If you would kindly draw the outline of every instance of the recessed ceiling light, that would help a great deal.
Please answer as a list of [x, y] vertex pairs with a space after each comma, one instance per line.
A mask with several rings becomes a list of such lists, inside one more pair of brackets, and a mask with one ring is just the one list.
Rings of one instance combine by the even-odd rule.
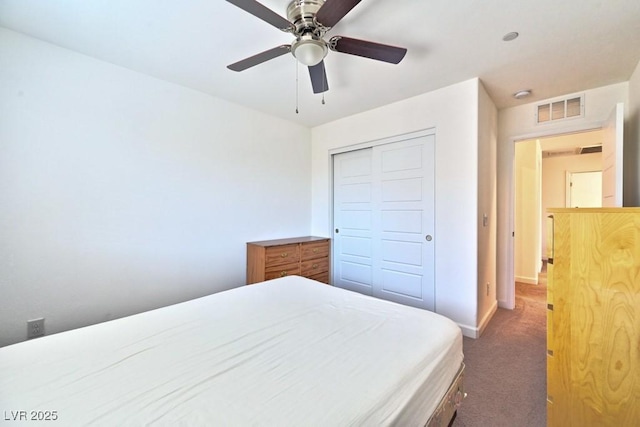
[[519, 36], [519, 33], [517, 32], [510, 32], [506, 34], [502, 37], [503, 41], [511, 41], [515, 39]]
[[522, 90], [513, 94], [514, 98], [518, 99], [522, 99], [529, 96], [531, 93], [531, 91], [529, 90]]

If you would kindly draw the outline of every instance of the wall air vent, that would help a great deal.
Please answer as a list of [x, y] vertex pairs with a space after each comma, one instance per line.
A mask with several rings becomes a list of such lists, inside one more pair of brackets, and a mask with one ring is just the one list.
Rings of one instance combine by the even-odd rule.
[[536, 105], [536, 124], [543, 124], [580, 117], [584, 117], [584, 95], [574, 96], [569, 98], [556, 100]]

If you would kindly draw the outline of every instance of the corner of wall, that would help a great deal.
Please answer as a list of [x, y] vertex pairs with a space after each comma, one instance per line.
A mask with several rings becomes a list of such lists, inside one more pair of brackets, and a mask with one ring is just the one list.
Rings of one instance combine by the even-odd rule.
[[499, 305], [497, 300], [493, 300], [488, 310], [483, 313], [479, 313], [479, 320], [475, 326], [458, 323], [458, 325], [461, 329], [463, 336], [475, 339], [480, 338], [486, 328], [495, 314], [497, 310]]
[[497, 108], [480, 80], [478, 80], [478, 112], [477, 116], [478, 124], [478, 163], [477, 190], [478, 194], [477, 207], [477, 228], [478, 251], [477, 258], [477, 323], [481, 334], [482, 324], [496, 307], [497, 269], [496, 265], [497, 229], [497, 157]]
[[628, 96], [629, 103], [625, 135], [624, 174], [624, 206], [640, 206], [640, 175], [638, 171], [640, 167], [640, 63], [639, 61], [629, 81]]

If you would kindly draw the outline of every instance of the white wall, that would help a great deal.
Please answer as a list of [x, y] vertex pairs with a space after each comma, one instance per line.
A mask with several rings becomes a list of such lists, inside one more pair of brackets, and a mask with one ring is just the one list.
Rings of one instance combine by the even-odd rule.
[[309, 234], [310, 221], [310, 129], [105, 63], [5, 30], [0, 30], [0, 241], [0, 327], [0, 346], [26, 339], [26, 320], [45, 316], [48, 334], [110, 319], [245, 284], [245, 241]]
[[623, 202], [625, 206], [640, 206], [640, 62], [639, 62], [629, 81], [629, 93], [628, 116], [625, 124], [626, 128], [625, 139], [624, 186], [624, 200]]
[[[497, 308], [496, 289], [496, 249], [497, 215], [496, 207], [497, 193], [496, 165], [497, 133], [497, 122], [498, 114], [497, 109], [482, 84], [479, 84], [478, 145], [478, 214], [477, 218], [478, 238], [478, 249], [477, 253], [478, 265], [478, 277], [477, 286], [478, 308], [477, 323], [482, 331]], [[486, 223], [483, 219], [484, 214], [487, 218]]]
[[565, 207], [566, 199], [566, 172], [583, 172], [598, 171], [602, 169], [602, 153], [591, 153], [589, 154], [577, 155], [543, 158], [542, 165], [542, 210], [543, 214], [542, 231], [542, 259], [547, 259], [547, 230], [546, 225], [547, 209], [552, 208]]
[[514, 225], [515, 234], [514, 241], [514, 268], [515, 280], [522, 283], [537, 284], [541, 265], [540, 251], [541, 231], [541, 185], [542, 177], [539, 140], [518, 141], [515, 147], [515, 171], [514, 178], [515, 182]]
[[477, 262], [478, 164], [478, 106], [479, 80], [474, 79], [332, 122], [312, 129], [312, 233], [331, 235], [331, 198], [330, 150], [420, 130], [436, 128], [435, 162], [436, 166], [435, 237], [436, 311], [452, 319], [462, 326], [465, 333], [473, 336], [476, 332], [478, 266]]
[[519, 106], [500, 110], [498, 118], [498, 152], [497, 158], [498, 194], [498, 202], [497, 270], [498, 274], [497, 279], [498, 285], [497, 298], [501, 307], [512, 308], [515, 300], [512, 281], [513, 273], [513, 240], [512, 236], [513, 226], [513, 183], [514, 145], [516, 140], [520, 140], [582, 130], [598, 128], [609, 115], [618, 102], [628, 103], [628, 94], [629, 84], [626, 82], [585, 91], [585, 117], [579, 118], [557, 123], [551, 123], [543, 125], [535, 125], [535, 103], [529, 103]]

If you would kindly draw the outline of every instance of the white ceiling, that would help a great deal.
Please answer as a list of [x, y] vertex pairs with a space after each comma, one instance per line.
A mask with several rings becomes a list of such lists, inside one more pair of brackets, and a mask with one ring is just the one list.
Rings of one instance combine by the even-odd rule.
[[[292, 55], [286, 55], [239, 73], [228, 70], [226, 65], [273, 47], [291, 42], [291, 36], [222, 0], [0, 0], [0, 25], [77, 52], [194, 89], [309, 126], [317, 125], [476, 77], [481, 79], [498, 108], [544, 99], [628, 80], [640, 58], [640, 0], [362, 0], [327, 36], [341, 35], [405, 47], [409, 51], [399, 66], [331, 51], [325, 61], [330, 89], [322, 106], [322, 95], [313, 95], [307, 70], [301, 66], [299, 70], [299, 114], [296, 114], [296, 63]], [[289, 0], [262, 0], [264, 5], [284, 16]], [[533, 95], [518, 102], [510, 95], [521, 89], [532, 89]], [[520, 37], [510, 42], [501, 41], [504, 34], [519, 31]]]

